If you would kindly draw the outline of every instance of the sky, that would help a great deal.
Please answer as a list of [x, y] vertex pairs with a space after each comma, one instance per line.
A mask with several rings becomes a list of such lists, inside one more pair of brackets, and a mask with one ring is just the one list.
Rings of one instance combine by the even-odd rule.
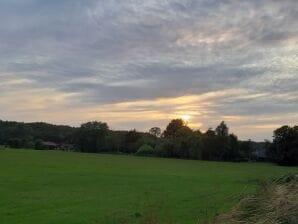
[[84, 122], [94, 120], [107, 122], [111, 129], [135, 129], [146, 132], [150, 127], [158, 126], [164, 129], [171, 119], [184, 118], [192, 128], [204, 131], [219, 124], [223, 119], [240, 139], [252, 139], [258, 141], [271, 138], [273, 130], [282, 125], [298, 125], [298, 0], [292, 0], [145, 0], [0, 0], [0, 119], [30, 122], [39, 121], [77, 126]]

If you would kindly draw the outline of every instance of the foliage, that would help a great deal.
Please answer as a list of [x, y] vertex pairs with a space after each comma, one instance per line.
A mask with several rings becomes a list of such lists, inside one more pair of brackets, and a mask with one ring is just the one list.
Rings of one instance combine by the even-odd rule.
[[185, 122], [181, 119], [175, 119], [171, 121], [166, 128], [166, 129], [163, 134], [164, 137], [167, 138], [175, 138], [178, 133], [178, 132], [181, 128], [186, 127]]
[[[111, 131], [106, 123], [94, 121], [83, 124], [78, 128], [66, 126], [59, 126], [43, 123], [29, 123], [29, 124], [14, 122], [0, 122], [0, 145], [8, 145], [12, 147], [17, 148], [56, 149], [74, 148], [78, 151], [96, 153], [101, 152], [120, 153], [137, 154], [145, 154], [138, 151], [142, 145], [147, 145], [154, 149], [154, 154], [158, 156], [188, 159], [219, 160], [234, 161], [248, 160], [252, 151], [239, 142], [235, 135], [228, 135], [228, 126], [223, 121], [217, 128], [215, 132], [211, 129], [204, 133], [190, 129], [184, 121], [180, 119], [174, 119], [168, 125], [162, 136], [160, 128], [156, 127], [151, 128], [148, 133], [139, 132], [135, 130], [125, 131]], [[56, 145], [58, 147], [49, 147], [44, 143]]]
[[128, 153], [136, 153], [138, 149], [142, 144], [141, 139], [142, 137], [140, 133], [139, 133], [134, 129], [135, 130], [128, 131], [126, 134], [124, 139], [123, 152]]
[[298, 126], [291, 127], [287, 126], [283, 126], [274, 131], [273, 142], [270, 146], [268, 150], [268, 153], [272, 161], [277, 163], [281, 165], [298, 165]]
[[145, 144], [143, 144], [138, 150], [135, 154], [136, 155], [142, 156], [146, 156], [147, 154], [147, 156], [154, 155], [155, 153], [155, 151], [153, 147], [149, 145]]
[[[187, 159], [212, 160], [219, 161], [254, 161], [260, 158], [257, 151], [261, 149], [261, 154], [265, 154], [264, 147], [268, 148], [268, 154], [273, 162], [283, 165], [297, 165], [298, 157], [298, 130], [297, 126], [293, 127], [284, 126], [278, 129], [274, 133], [274, 139], [273, 143], [270, 142], [258, 143], [250, 141], [239, 141], [236, 135], [230, 134], [227, 124], [223, 121], [217, 126], [215, 130], [210, 129], [203, 133], [199, 130], [193, 130], [181, 119], [173, 119], [167, 126], [162, 135], [160, 128], [156, 127], [151, 128], [148, 133], [140, 132], [136, 130], [124, 131], [119, 131], [109, 130], [107, 123], [95, 121], [83, 124], [78, 128], [66, 126], [61, 126], [38, 122], [39, 123], [25, 123], [2, 121], [0, 119], [0, 145], [6, 145], [15, 148], [58, 149], [63, 150], [74, 150], [85, 152], [99, 153], [101, 152], [134, 154], [139, 155], [138, 151], [142, 145], [148, 145], [154, 149], [154, 154], [158, 156], [165, 157]], [[58, 146], [52, 147], [46, 146], [52, 144]]]
[[38, 144], [42, 141], [51, 141], [60, 144], [64, 143], [65, 144], [73, 144], [74, 140], [74, 134], [77, 129], [67, 126], [58, 125], [53, 125], [39, 122], [35, 123], [27, 123], [4, 121], [0, 121], [0, 145], [7, 145], [11, 147], [18, 148], [34, 148], [36, 145], [41, 148], [41, 144]]
[[77, 139], [76, 143], [81, 152], [99, 152], [103, 151], [103, 150], [106, 145], [106, 137], [108, 134], [109, 129], [107, 124], [105, 123], [99, 122], [93, 121], [95, 122], [89, 122], [81, 125], [81, 126], [77, 133]]
[[217, 135], [223, 137], [229, 136], [228, 135], [228, 128], [224, 121], [222, 121], [218, 127], [217, 125], [217, 128], [215, 130]]
[[161, 135], [161, 129], [158, 127], [153, 127], [149, 130], [149, 134], [150, 134], [156, 137], [160, 137]]

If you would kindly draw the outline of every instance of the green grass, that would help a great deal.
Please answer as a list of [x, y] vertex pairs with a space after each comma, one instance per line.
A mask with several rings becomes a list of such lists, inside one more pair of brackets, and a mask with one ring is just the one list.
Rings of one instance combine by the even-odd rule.
[[113, 155], [72, 153], [53, 151], [16, 150], [6, 149], [0, 151], [0, 224], [30, 224], [34, 223], [43, 224], [58, 224], [127, 223], [141, 223], [147, 217], [151, 215], [160, 217], [162, 223], [174, 223], [189, 224], [210, 222], [217, 213], [225, 212], [235, 205], [240, 197], [244, 194], [252, 193], [256, 190], [258, 180], [282, 175], [291, 172], [298, 173], [298, 167], [290, 168], [258, 163], [230, 163], [180, 160]]

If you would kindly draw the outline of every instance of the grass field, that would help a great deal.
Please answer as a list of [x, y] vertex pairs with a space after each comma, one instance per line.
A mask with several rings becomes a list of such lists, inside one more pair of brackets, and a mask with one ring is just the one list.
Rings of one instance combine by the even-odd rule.
[[291, 172], [298, 173], [298, 168], [281, 167], [268, 164], [246, 163], [229, 163], [181, 160], [112, 155], [72, 153], [53, 151], [16, 150], [6, 149], [0, 151], [0, 224], [55, 224], [130, 223], [142, 223], [146, 219], [158, 217], [162, 220], [161, 223], [174, 223], [189, 224], [210, 222], [216, 214], [229, 210], [243, 194], [255, 192], [258, 180], [277, 176]]

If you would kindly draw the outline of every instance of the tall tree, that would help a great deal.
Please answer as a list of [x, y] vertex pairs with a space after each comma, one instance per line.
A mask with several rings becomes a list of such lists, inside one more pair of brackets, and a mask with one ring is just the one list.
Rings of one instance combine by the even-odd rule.
[[171, 121], [166, 128], [166, 129], [163, 134], [165, 138], [172, 137], [176, 137], [180, 129], [181, 129], [186, 126], [185, 122], [181, 119], [175, 119]]
[[229, 130], [227, 126], [223, 120], [218, 127], [217, 125], [217, 128], [215, 130], [217, 135], [223, 137], [227, 137], [229, 134]]
[[269, 154], [271, 158], [274, 162], [276, 162], [281, 165], [298, 165], [298, 126], [291, 127], [287, 126], [281, 126], [283, 127], [277, 129], [274, 131], [273, 142], [269, 150]]
[[127, 153], [133, 153], [137, 152], [138, 148], [140, 147], [142, 143], [138, 141], [140, 141], [142, 137], [141, 134], [134, 129], [135, 130], [128, 131], [125, 136], [124, 141], [124, 152]]
[[84, 152], [100, 152], [102, 148], [104, 148], [105, 147], [106, 139], [109, 129], [107, 124], [105, 123], [95, 121], [93, 122], [89, 122], [81, 125], [77, 135], [77, 145], [80, 150]]

